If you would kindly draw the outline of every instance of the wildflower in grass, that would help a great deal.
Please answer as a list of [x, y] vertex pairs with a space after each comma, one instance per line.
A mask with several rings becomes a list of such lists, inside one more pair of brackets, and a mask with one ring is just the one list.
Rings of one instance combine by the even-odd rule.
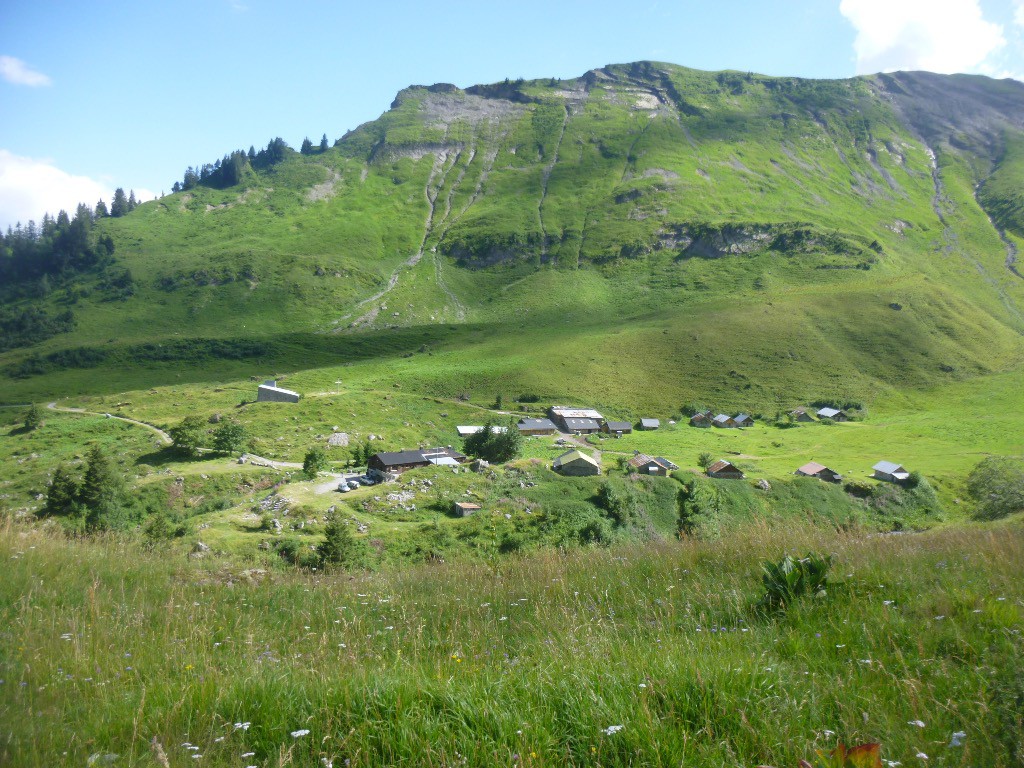
[[923, 729], [927, 725], [919, 719], [917, 720], [908, 721], [908, 725], [912, 725]]
[[302, 737], [310, 733], [310, 729], [301, 729], [294, 731], [290, 734], [293, 738], [297, 738]]
[[240, 730], [247, 731], [252, 724], [249, 722], [238, 722], [234, 724], [234, 730]]
[[244, 758], [250, 757], [255, 755], [255, 752], [250, 751], [242, 754], [241, 757]]
[[963, 741], [966, 737], [966, 733], [962, 731], [957, 731], [952, 734], [951, 741], [949, 745], [951, 747], [959, 747], [963, 745]]
[[917, 752], [915, 756], [919, 759], [927, 761], [929, 758], [927, 754], [919, 751], [920, 752]]
[[609, 736], [614, 734], [622, 730], [625, 726], [620, 724], [621, 725], [612, 725], [602, 729], [602, 732]]

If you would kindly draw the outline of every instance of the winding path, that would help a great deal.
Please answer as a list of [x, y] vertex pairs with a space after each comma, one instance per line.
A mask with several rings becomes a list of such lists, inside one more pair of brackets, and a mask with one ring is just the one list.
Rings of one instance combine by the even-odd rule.
[[47, 404], [47, 409], [61, 412], [97, 416], [115, 419], [147, 429], [156, 434], [164, 445], [171, 445], [173, 441], [169, 434], [162, 430], [148, 423], [120, 416], [116, 416], [108, 413], [91, 412], [81, 408], [74, 408], [58, 407], [56, 400]]

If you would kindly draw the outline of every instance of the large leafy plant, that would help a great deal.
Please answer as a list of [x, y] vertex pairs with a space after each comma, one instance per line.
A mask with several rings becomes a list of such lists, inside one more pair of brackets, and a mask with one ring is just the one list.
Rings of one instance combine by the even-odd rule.
[[762, 582], [766, 591], [762, 601], [765, 606], [773, 608], [784, 609], [794, 601], [805, 595], [824, 596], [827, 584], [828, 573], [832, 565], [832, 558], [828, 555], [824, 556], [809, 552], [804, 558], [796, 559], [788, 555], [776, 563], [767, 561], [762, 564]]

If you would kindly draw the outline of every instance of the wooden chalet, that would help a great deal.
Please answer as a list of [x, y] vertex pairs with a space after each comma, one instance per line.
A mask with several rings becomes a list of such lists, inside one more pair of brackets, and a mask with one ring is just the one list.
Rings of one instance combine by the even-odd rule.
[[368, 470], [384, 475], [389, 474], [400, 474], [411, 469], [433, 465], [438, 466], [457, 466], [467, 461], [467, 457], [459, 452], [447, 447], [440, 447], [392, 452], [379, 452], [370, 457], [368, 464]]
[[596, 459], [579, 450], [572, 450], [556, 458], [551, 468], [558, 473], [570, 476], [587, 476], [600, 474], [600, 466]]
[[731, 463], [723, 459], [715, 462], [708, 467], [706, 472], [709, 477], [721, 479], [744, 479], [745, 475], [741, 470]]
[[807, 408], [803, 407], [798, 407], [789, 412], [789, 414], [792, 418], [794, 422], [810, 423], [815, 421], [814, 417], [809, 413]]
[[809, 462], [796, 470], [795, 474], [799, 476], [811, 477], [819, 479], [823, 481], [836, 483], [842, 481], [842, 475], [819, 463], [815, 462]]
[[738, 427], [745, 428], [754, 426], [755, 422], [753, 418], [748, 414], [742, 413], [737, 415], [734, 420]]
[[873, 468], [873, 477], [877, 479], [892, 482], [902, 482], [908, 480], [910, 473], [901, 465], [887, 461], [879, 461]]
[[554, 434], [558, 431], [558, 427], [550, 419], [544, 418], [524, 418], [519, 420], [517, 427], [519, 431], [522, 435], [550, 435]]
[[738, 425], [733, 418], [725, 414], [717, 414], [712, 420], [713, 426], [721, 428], [738, 428]]
[[644, 454], [638, 453], [629, 460], [627, 464], [630, 468], [640, 474], [654, 475], [659, 476], [667, 476], [669, 472], [679, 468], [676, 464], [662, 457], [654, 457]]
[[849, 421], [849, 417], [843, 410], [827, 407], [818, 410], [816, 414], [819, 419], [826, 418], [836, 422], [844, 422]]
[[633, 430], [633, 426], [630, 422], [618, 421], [605, 421], [601, 427], [601, 431], [612, 435], [621, 434], [631, 434]]
[[640, 430], [650, 431], [660, 429], [660, 420], [652, 418], [641, 418], [640, 423]]
[[712, 426], [713, 418], [710, 411], [700, 411], [691, 416], [689, 420], [690, 426], [701, 428], [707, 428]]

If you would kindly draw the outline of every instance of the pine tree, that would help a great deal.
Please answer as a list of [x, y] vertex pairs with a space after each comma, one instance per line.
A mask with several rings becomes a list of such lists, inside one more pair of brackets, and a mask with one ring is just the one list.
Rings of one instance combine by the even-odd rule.
[[129, 212], [129, 204], [128, 199], [122, 188], [118, 187], [115, 191], [113, 201], [110, 210], [111, 217], [119, 217], [123, 216]]
[[128, 201], [128, 210], [129, 212], [133, 210], [137, 207], [139, 203], [134, 194], [134, 190], [130, 190]]
[[326, 134], [323, 134], [322, 138], [320, 142], [319, 147], [320, 152], [325, 152], [328, 148], [328, 142]]
[[24, 422], [24, 429], [31, 431], [39, 428], [42, 424], [42, 416], [40, 411], [36, 404], [33, 403], [26, 414]]
[[109, 212], [105, 203], [101, 198], [97, 204], [95, 208], [95, 214], [97, 218], [105, 217], [109, 216]]
[[328, 462], [326, 454], [322, 448], [315, 447], [308, 450], [304, 458], [303, 465], [303, 474], [310, 479], [314, 479], [320, 471], [325, 471], [328, 467]]
[[47, 490], [47, 496], [44, 511], [46, 515], [66, 516], [73, 513], [79, 492], [78, 483], [63, 465], [59, 465], [54, 473]]
[[87, 459], [87, 468], [79, 491], [78, 500], [86, 509], [86, 529], [97, 530], [106, 527], [110, 518], [123, 506], [125, 497], [124, 480], [115, 467], [99, 446], [94, 446], [90, 449]]
[[300, 153], [304, 155], [309, 155], [312, 151], [312, 144], [309, 138], [307, 136], [303, 141], [300, 148]]
[[322, 564], [338, 566], [351, 565], [358, 563], [359, 545], [355, 540], [348, 525], [344, 523], [336, 512], [328, 514], [324, 543], [320, 545], [318, 552]]

